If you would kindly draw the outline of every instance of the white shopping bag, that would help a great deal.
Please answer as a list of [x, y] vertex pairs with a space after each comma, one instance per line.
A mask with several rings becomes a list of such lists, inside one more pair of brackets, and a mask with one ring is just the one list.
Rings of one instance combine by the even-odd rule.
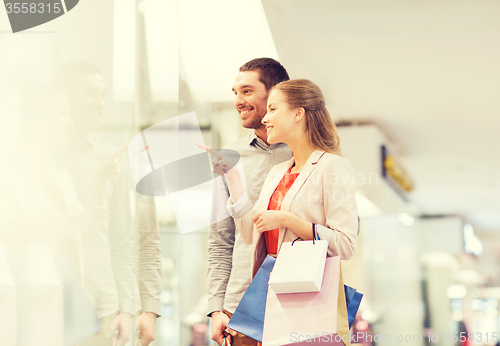
[[327, 250], [329, 242], [325, 240], [316, 240], [314, 241], [304, 241], [284, 242], [281, 247], [274, 267], [270, 276], [269, 285], [276, 294], [289, 293], [316, 292], [320, 292], [324, 273]]

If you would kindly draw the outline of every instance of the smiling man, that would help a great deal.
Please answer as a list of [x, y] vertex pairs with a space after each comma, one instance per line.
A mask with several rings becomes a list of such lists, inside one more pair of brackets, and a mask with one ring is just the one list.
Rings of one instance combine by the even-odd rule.
[[[235, 106], [239, 114], [243, 127], [253, 129], [251, 133], [225, 148], [239, 152], [243, 164], [247, 184], [248, 198], [252, 205], [257, 201], [264, 181], [271, 168], [275, 165], [291, 158], [291, 152], [287, 145], [281, 143], [269, 145], [265, 127], [261, 122], [266, 113], [267, 101], [270, 90], [274, 85], [289, 79], [287, 71], [278, 61], [268, 58], [259, 58], [250, 61], [241, 66], [232, 89], [235, 96]], [[237, 230], [233, 219], [229, 215], [226, 219], [211, 225], [208, 240], [208, 274], [207, 279], [209, 300], [208, 305], [208, 315], [212, 317], [212, 339], [221, 345], [227, 335], [232, 346], [258, 345], [255, 340], [233, 331], [229, 336], [226, 330], [230, 318], [234, 312], [250, 283], [251, 246], [245, 243]], [[217, 201], [227, 201], [230, 196], [225, 178], [219, 178], [215, 180], [213, 215], [217, 215], [222, 210], [226, 210], [226, 204]], [[248, 204], [242, 208], [248, 208]]]

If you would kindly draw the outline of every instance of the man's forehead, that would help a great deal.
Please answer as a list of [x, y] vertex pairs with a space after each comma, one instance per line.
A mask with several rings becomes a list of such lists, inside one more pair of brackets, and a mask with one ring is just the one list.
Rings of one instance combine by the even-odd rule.
[[265, 85], [259, 80], [260, 75], [258, 71], [242, 71], [244, 72], [239, 72], [238, 76], [236, 78], [235, 82], [233, 86], [233, 90], [243, 88], [248, 86], [253, 87], [264, 87], [265, 89]]

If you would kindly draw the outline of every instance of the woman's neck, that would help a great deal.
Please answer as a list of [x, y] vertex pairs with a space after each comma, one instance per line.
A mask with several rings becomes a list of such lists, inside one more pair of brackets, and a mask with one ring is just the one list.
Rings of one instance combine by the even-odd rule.
[[311, 145], [307, 141], [303, 140], [299, 140], [294, 143], [290, 143], [288, 144], [292, 151], [295, 163], [294, 164], [295, 168], [292, 168], [292, 172], [300, 172], [302, 168], [305, 164], [311, 155], [314, 150]]

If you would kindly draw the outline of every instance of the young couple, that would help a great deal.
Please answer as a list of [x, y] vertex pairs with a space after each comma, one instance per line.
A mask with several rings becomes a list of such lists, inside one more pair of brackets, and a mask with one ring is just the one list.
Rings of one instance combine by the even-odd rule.
[[[227, 212], [232, 217], [211, 226], [209, 237], [209, 266], [208, 270], [209, 300], [209, 313], [212, 317], [212, 337], [220, 346], [226, 333], [227, 324], [251, 280], [268, 254], [276, 257], [283, 242], [290, 242], [298, 238], [302, 240], [313, 240], [313, 228], [321, 240], [329, 240], [328, 256], [339, 256], [344, 260], [351, 258], [356, 248], [358, 223], [353, 174], [350, 164], [339, 152], [340, 140], [325, 104], [323, 94], [317, 85], [306, 79], [289, 80], [286, 70], [274, 59], [262, 58], [252, 60], [241, 67], [233, 88], [236, 98], [235, 105], [240, 114], [243, 126], [254, 129], [253, 133], [227, 148], [240, 152], [243, 167], [242, 171], [219, 155], [214, 164], [214, 172], [224, 177], [219, 182], [217, 201], [221, 199], [220, 194], [226, 194]], [[231, 345], [256, 345], [256, 341], [229, 329]], [[216, 203], [214, 208], [226, 207]]]

